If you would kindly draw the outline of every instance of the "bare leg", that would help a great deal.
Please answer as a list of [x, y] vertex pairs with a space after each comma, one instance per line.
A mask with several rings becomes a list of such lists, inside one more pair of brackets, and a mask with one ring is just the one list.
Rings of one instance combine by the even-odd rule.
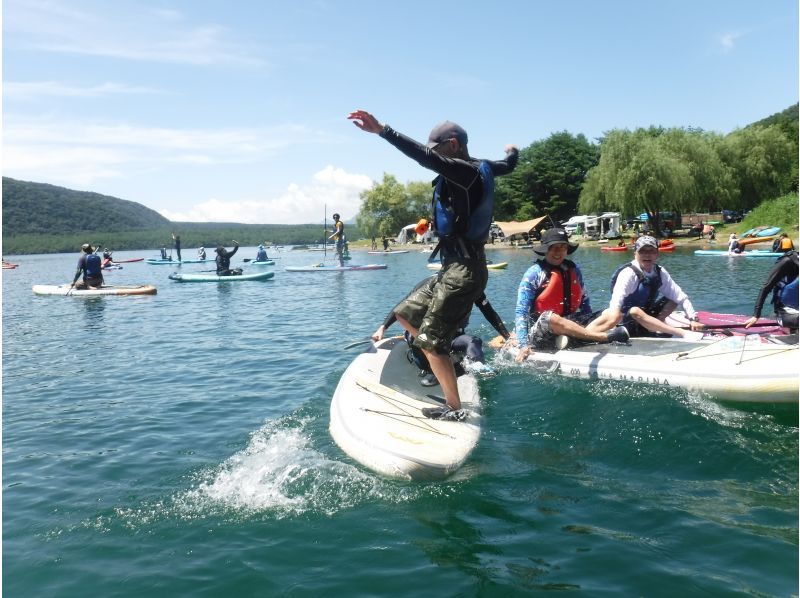
[[586, 326], [586, 332], [605, 332], [615, 327], [621, 320], [621, 314], [617, 311], [608, 309], [603, 311], [601, 315]]
[[590, 330], [581, 326], [573, 321], [555, 314], [550, 317], [549, 323], [551, 330], [558, 335], [564, 335], [579, 339], [597, 342], [603, 342], [607, 341], [607, 335], [605, 331]]
[[[422, 349], [429, 362], [433, 373], [439, 382], [447, 405], [455, 410], [460, 409], [461, 405], [455, 372], [452, 362], [448, 355], [442, 355]], [[415, 337], [418, 335], [418, 329], [413, 326], [401, 316], [396, 315], [397, 321], [402, 327]]]
[[652, 332], [659, 332], [669, 334], [673, 336], [683, 337], [687, 336], [686, 331], [673, 327], [658, 319], [648, 315], [640, 308], [636, 307], [632, 307], [629, 312], [630, 316], [643, 327]]

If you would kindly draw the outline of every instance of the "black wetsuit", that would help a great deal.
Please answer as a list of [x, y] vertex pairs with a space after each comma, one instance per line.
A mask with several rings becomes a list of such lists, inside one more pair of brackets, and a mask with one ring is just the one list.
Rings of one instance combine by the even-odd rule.
[[226, 276], [234, 274], [230, 269], [230, 259], [238, 250], [238, 245], [237, 245], [229, 252], [223, 248], [217, 249], [216, 266], [216, 272], [218, 276]]

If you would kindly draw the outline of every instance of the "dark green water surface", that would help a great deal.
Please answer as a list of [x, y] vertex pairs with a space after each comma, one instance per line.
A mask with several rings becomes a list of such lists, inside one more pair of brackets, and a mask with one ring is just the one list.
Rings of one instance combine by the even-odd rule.
[[[33, 296], [31, 286], [69, 281], [78, 255], [12, 257], [21, 267], [3, 273], [3, 588], [7, 596], [517, 596], [552, 592], [580, 596], [786, 596], [798, 594], [798, 408], [723, 404], [683, 392], [617, 383], [567, 380], [501, 365], [495, 376], [481, 380], [485, 427], [478, 448], [453, 479], [436, 483], [408, 483], [381, 478], [350, 460], [328, 434], [329, 402], [341, 374], [359, 350], [341, 347], [372, 332], [403, 294], [427, 274], [424, 253], [374, 257], [355, 250], [354, 262], [386, 261], [388, 270], [340, 274], [284, 273], [283, 267], [321, 261], [320, 254], [283, 251], [272, 281], [234, 284], [179, 284], [166, 279], [174, 267], [133, 263], [107, 275], [108, 282], [156, 284], [158, 296], [90, 299]], [[687, 249], [660, 258], [699, 309], [747, 314], [772, 261], [695, 256]], [[490, 274], [488, 296], [510, 326], [518, 284], [533, 255], [527, 250], [498, 250], [490, 256], [511, 266]], [[581, 265], [596, 310], [606, 306], [610, 273], [629, 256], [582, 248], [573, 256]], [[471, 329], [488, 340], [494, 334], [476, 309]], [[255, 256], [255, 249], [242, 249], [234, 261]], [[184, 273], [204, 269], [198, 264], [181, 266]], [[150, 255], [128, 252], [118, 258]]]

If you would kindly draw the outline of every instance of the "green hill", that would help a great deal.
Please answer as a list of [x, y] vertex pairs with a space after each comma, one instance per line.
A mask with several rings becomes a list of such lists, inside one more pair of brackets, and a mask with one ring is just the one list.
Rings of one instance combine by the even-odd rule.
[[47, 184], [22, 181], [2, 177], [2, 194], [3, 236], [13, 236], [27, 234], [70, 234], [99, 231], [134, 231], [170, 227], [170, 221], [153, 210], [135, 202], [91, 192], [78, 191]]

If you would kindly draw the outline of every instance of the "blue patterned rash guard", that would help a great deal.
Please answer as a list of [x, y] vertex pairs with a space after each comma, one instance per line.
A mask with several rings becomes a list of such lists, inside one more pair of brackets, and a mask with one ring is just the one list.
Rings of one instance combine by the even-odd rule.
[[[515, 330], [520, 349], [528, 346], [528, 339], [529, 327], [531, 323], [530, 319], [535, 301], [548, 277], [548, 273], [536, 262], [525, 273], [519, 285], [517, 302], [515, 312]], [[576, 313], [583, 315], [588, 315], [592, 313], [589, 297], [584, 285], [581, 271], [576, 263], [575, 270], [583, 292], [581, 303]]]

